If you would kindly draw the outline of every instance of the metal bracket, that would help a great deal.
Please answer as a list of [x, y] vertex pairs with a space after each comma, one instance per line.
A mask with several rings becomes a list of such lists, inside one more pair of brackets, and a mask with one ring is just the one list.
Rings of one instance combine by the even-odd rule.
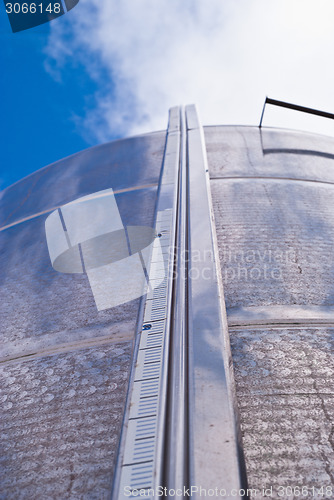
[[302, 106], [273, 99], [266, 97], [263, 108], [260, 121], [259, 128], [261, 128], [266, 105], [266, 104], [270, 104], [275, 106], [282, 107], [302, 112], [319, 116], [327, 118], [334, 119], [334, 114], [319, 110]]

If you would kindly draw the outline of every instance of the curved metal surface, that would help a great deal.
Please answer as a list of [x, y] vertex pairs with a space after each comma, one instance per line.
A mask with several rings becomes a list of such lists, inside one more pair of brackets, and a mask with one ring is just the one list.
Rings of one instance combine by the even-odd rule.
[[263, 497], [263, 487], [272, 498], [288, 497], [288, 486], [301, 486], [308, 497], [321, 495], [321, 486], [332, 488], [334, 474], [333, 431], [334, 414], [333, 387], [334, 366], [333, 345], [334, 261], [333, 257], [334, 229], [333, 181], [334, 177], [334, 142], [331, 138], [298, 132], [270, 129], [257, 130], [249, 127], [209, 127], [205, 132], [219, 252], [229, 326], [249, 486], [257, 491], [259, 498]]
[[[261, 498], [263, 488], [276, 488], [301, 481], [308, 488], [331, 484], [333, 476], [334, 366], [333, 360], [334, 242], [333, 170], [334, 140], [324, 137], [281, 130], [240, 127], [207, 127], [203, 133], [193, 106], [184, 111], [175, 108], [171, 111], [167, 141], [164, 133], [156, 133], [93, 148], [40, 171], [1, 193], [0, 311], [2, 324], [1, 379], [3, 465], [0, 474], [1, 494], [11, 499], [24, 495], [34, 498], [109, 498], [132, 358], [133, 371], [119, 452], [119, 467], [114, 484], [114, 498], [120, 498], [123, 486], [169, 487], [193, 486], [192, 497], [201, 496], [197, 489], [223, 488], [233, 498], [242, 497], [246, 482], [243, 473], [229, 342], [230, 335], [249, 486]], [[44, 233], [44, 222], [50, 212], [76, 199], [112, 187], [123, 227], [152, 226], [155, 221], [164, 255], [162, 259], [153, 243], [153, 257], [142, 255], [147, 270], [151, 261], [157, 281], [163, 277], [165, 264], [169, 262], [168, 284], [151, 290], [140, 307], [139, 299], [102, 311], [97, 311], [86, 274], [61, 274], [52, 269]], [[108, 264], [108, 241], [100, 234], [103, 256]], [[128, 231], [119, 228], [121, 247]], [[133, 478], [122, 474], [122, 468], [134, 473]], [[140, 462], [143, 453], [149, 453], [151, 458]], [[138, 370], [147, 370], [145, 376], [137, 378]], [[225, 305], [230, 326], [228, 335]], [[137, 342], [133, 350], [133, 340], [137, 331]], [[165, 168], [160, 178], [162, 160]]]
[[8, 188], [0, 194], [0, 215], [2, 229], [0, 233], [0, 284], [1, 354], [0, 358], [1, 402], [2, 467], [0, 473], [0, 496], [4, 498], [109, 498], [110, 490], [127, 388], [139, 303], [139, 299], [101, 311], [97, 310], [86, 274], [61, 274], [53, 269], [49, 257], [44, 227], [45, 221], [51, 211], [77, 198], [104, 189], [113, 188], [123, 226], [152, 226], [165, 140], [165, 132], [112, 143], [88, 150], [61, 161], [36, 173]]
[[[30, 217], [38, 213], [44, 213], [55, 209], [82, 196], [110, 188], [122, 195], [121, 191], [142, 186], [158, 185], [160, 173], [160, 168], [163, 156], [165, 139], [165, 132], [158, 132], [126, 139], [118, 140], [85, 150], [46, 167], [23, 179], [1, 192], [0, 197], [0, 227], [6, 226], [16, 221]], [[140, 194], [141, 199], [146, 195]]]

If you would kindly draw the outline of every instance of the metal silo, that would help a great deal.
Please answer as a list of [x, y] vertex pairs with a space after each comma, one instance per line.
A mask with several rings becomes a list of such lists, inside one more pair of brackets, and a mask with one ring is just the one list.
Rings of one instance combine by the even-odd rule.
[[2, 355], [1, 360], [2, 442], [1, 492], [2, 498], [71, 498], [94, 499], [147, 497], [154, 498], [162, 491], [171, 497], [206, 496], [233, 498], [308, 496], [330, 495], [333, 473], [333, 259], [334, 219], [332, 205], [334, 142], [332, 138], [282, 129], [233, 126], [201, 127], [194, 106], [171, 109], [167, 130], [121, 140], [89, 149], [44, 168], [3, 191], [0, 202]]

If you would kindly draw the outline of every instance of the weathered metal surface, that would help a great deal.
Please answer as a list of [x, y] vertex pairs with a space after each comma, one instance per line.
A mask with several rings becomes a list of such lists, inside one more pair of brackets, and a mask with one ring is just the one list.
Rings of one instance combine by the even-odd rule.
[[[197, 370], [196, 390], [188, 396], [198, 398], [199, 389], [206, 393], [190, 427], [190, 437], [206, 408], [203, 430], [211, 418], [221, 423], [227, 409], [209, 396], [213, 384], [226, 377], [221, 369], [213, 370], [218, 357], [222, 362], [221, 346], [229, 340], [212, 343], [213, 325], [226, 324], [224, 317], [210, 316], [217, 298], [210, 287], [216, 286], [220, 276], [208, 274], [208, 267], [214, 270], [216, 235], [227, 309], [249, 487], [258, 489], [274, 487], [272, 498], [280, 498], [277, 487], [296, 486], [314, 488], [330, 486], [334, 480], [333, 424], [334, 418], [333, 348], [334, 258], [334, 141], [330, 138], [281, 130], [240, 127], [206, 127], [205, 134], [212, 198], [217, 235], [207, 233], [210, 209], [203, 212], [206, 190], [203, 174], [197, 176], [198, 163], [205, 166], [196, 120], [189, 110], [188, 153], [193, 184], [189, 192], [193, 200], [190, 222], [190, 242], [203, 253], [209, 240], [209, 255], [193, 255], [192, 268], [201, 271], [203, 297], [194, 276], [190, 292], [191, 314], [197, 313], [194, 330], [205, 332], [189, 365]], [[51, 267], [44, 232], [44, 221], [50, 212], [78, 197], [109, 188], [113, 188], [123, 225], [152, 225], [161, 165], [165, 146], [165, 133], [155, 133], [93, 148], [48, 167], [7, 189], [0, 196], [0, 312], [2, 333], [0, 363], [2, 415], [0, 427], [2, 439], [0, 494], [1, 498], [64, 498], [103, 499], [109, 497], [126, 393], [140, 299], [97, 313], [86, 275], [59, 274]], [[217, 443], [207, 439], [208, 449], [201, 458], [194, 439], [190, 446], [191, 478], [211, 482], [214, 466], [206, 472], [207, 459]], [[201, 314], [207, 303], [210, 311]]]
[[217, 228], [223, 276], [225, 280], [226, 307], [289, 304], [308, 305], [331, 305], [334, 300], [334, 278], [333, 255], [334, 232], [333, 185], [285, 180], [251, 179], [243, 179], [211, 180], [216, 216], [219, 222]]
[[6, 499], [63, 499], [68, 498], [107, 499], [110, 492], [114, 459], [117, 448], [132, 349], [130, 342], [78, 350], [28, 361], [18, 360], [15, 364], [0, 366], [1, 388], [1, 458], [0, 497]]
[[331, 166], [334, 158], [334, 142], [332, 138], [320, 135], [275, 129], [250, 127], [213, 126], [204, 128], [210, 173], [210, 178], [246, 177], [279, 178], [309, 180], [327, 182], [334, 182], [334, 170]]
[[250, 488], [273, 487], [273, 498], [278, 498], [278, 486], [305, 486], [309, 488], [308, 498], [322, 496], [312, 495], [311, 487], [334, 486], [334, 442], [333, 438], [334, 404], [333, 384], [334, 376], [334, 328], [273, 328], [230, 330], [232, 348], [233, 352], [244, 447]]
[[78, 498], [102, 500], [110, 495], [114, 464], [123, 414], [139, 304], [139, 299], [98, 313], [86, 275], [62, 274], [52, 269], [46, 242], [44, 224], [49, 213], [60, 205], [87, 194], [104, 189], [113, 188], [123, 224], [128, 226], [152, 226], [158, 184], [165, 141], [165, 132], [119, 141], [85, 151], [47, 167], [7, 189], [0, 196], [0, 308], [1, 330], [0, 350], [1, 390], [1, 446], [0, 497], [8, 499]]
[[242, 127], [208, 127], [205, 132], [218, 242], [234, 364], [249, 487], [257, 489], [259, 499], [263, 488], [273, 488], [271, 498], [288, 498], [287, 486], [306, 488], [307, 497], [321, 497], [321, 487], [332, 487], [334, 478], [333, 426], [334, 418], [333, 346], [334, 260], [334, 141], [330, 138], [296, 132]]

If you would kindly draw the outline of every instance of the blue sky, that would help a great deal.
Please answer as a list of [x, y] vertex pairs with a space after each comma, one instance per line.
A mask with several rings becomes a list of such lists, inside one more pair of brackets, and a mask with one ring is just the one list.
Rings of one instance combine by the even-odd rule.
[[[116, 138], [166, 128], [168, 107], [178, 104], [196, 103], [204, 124], [258, 124], [265, 95], [334, 113], [334, 32], [332, 25], [334, 6], [332, 0], [212, 0], [121, 0], [81, 0], [73, 10], [48, 24], [19, 33], [11, 34], [4, 7], [0, 4], [1, 132], [0, 189], [52, 162], [90, 146]], [[318, 117], [314, 118], [287, 110], [267, 108], [264, 125], [301, 129], [334, 136], [334, 122]]]
[[[1, 148], [0, 171], [0, 190], [43, 166], [97, 143], [93, 137], [84, 137], [77, 123], [83, 114], [90, 95], [95, 91], [96, 83], [92, 81], [81, 64], [74, 64], [63, 73], [61, 81], [56, 81], [45, 68], [47, 58], [45, 51], [50, 34], [50, 25], [48, 24], [15, 34], [11, 33], [10, 26], [2, 3], [0, 9], [0, 62], [1, 74], [0, 78], [1, 98]], [[51, 22], [62, 22], [62, 17]]]

